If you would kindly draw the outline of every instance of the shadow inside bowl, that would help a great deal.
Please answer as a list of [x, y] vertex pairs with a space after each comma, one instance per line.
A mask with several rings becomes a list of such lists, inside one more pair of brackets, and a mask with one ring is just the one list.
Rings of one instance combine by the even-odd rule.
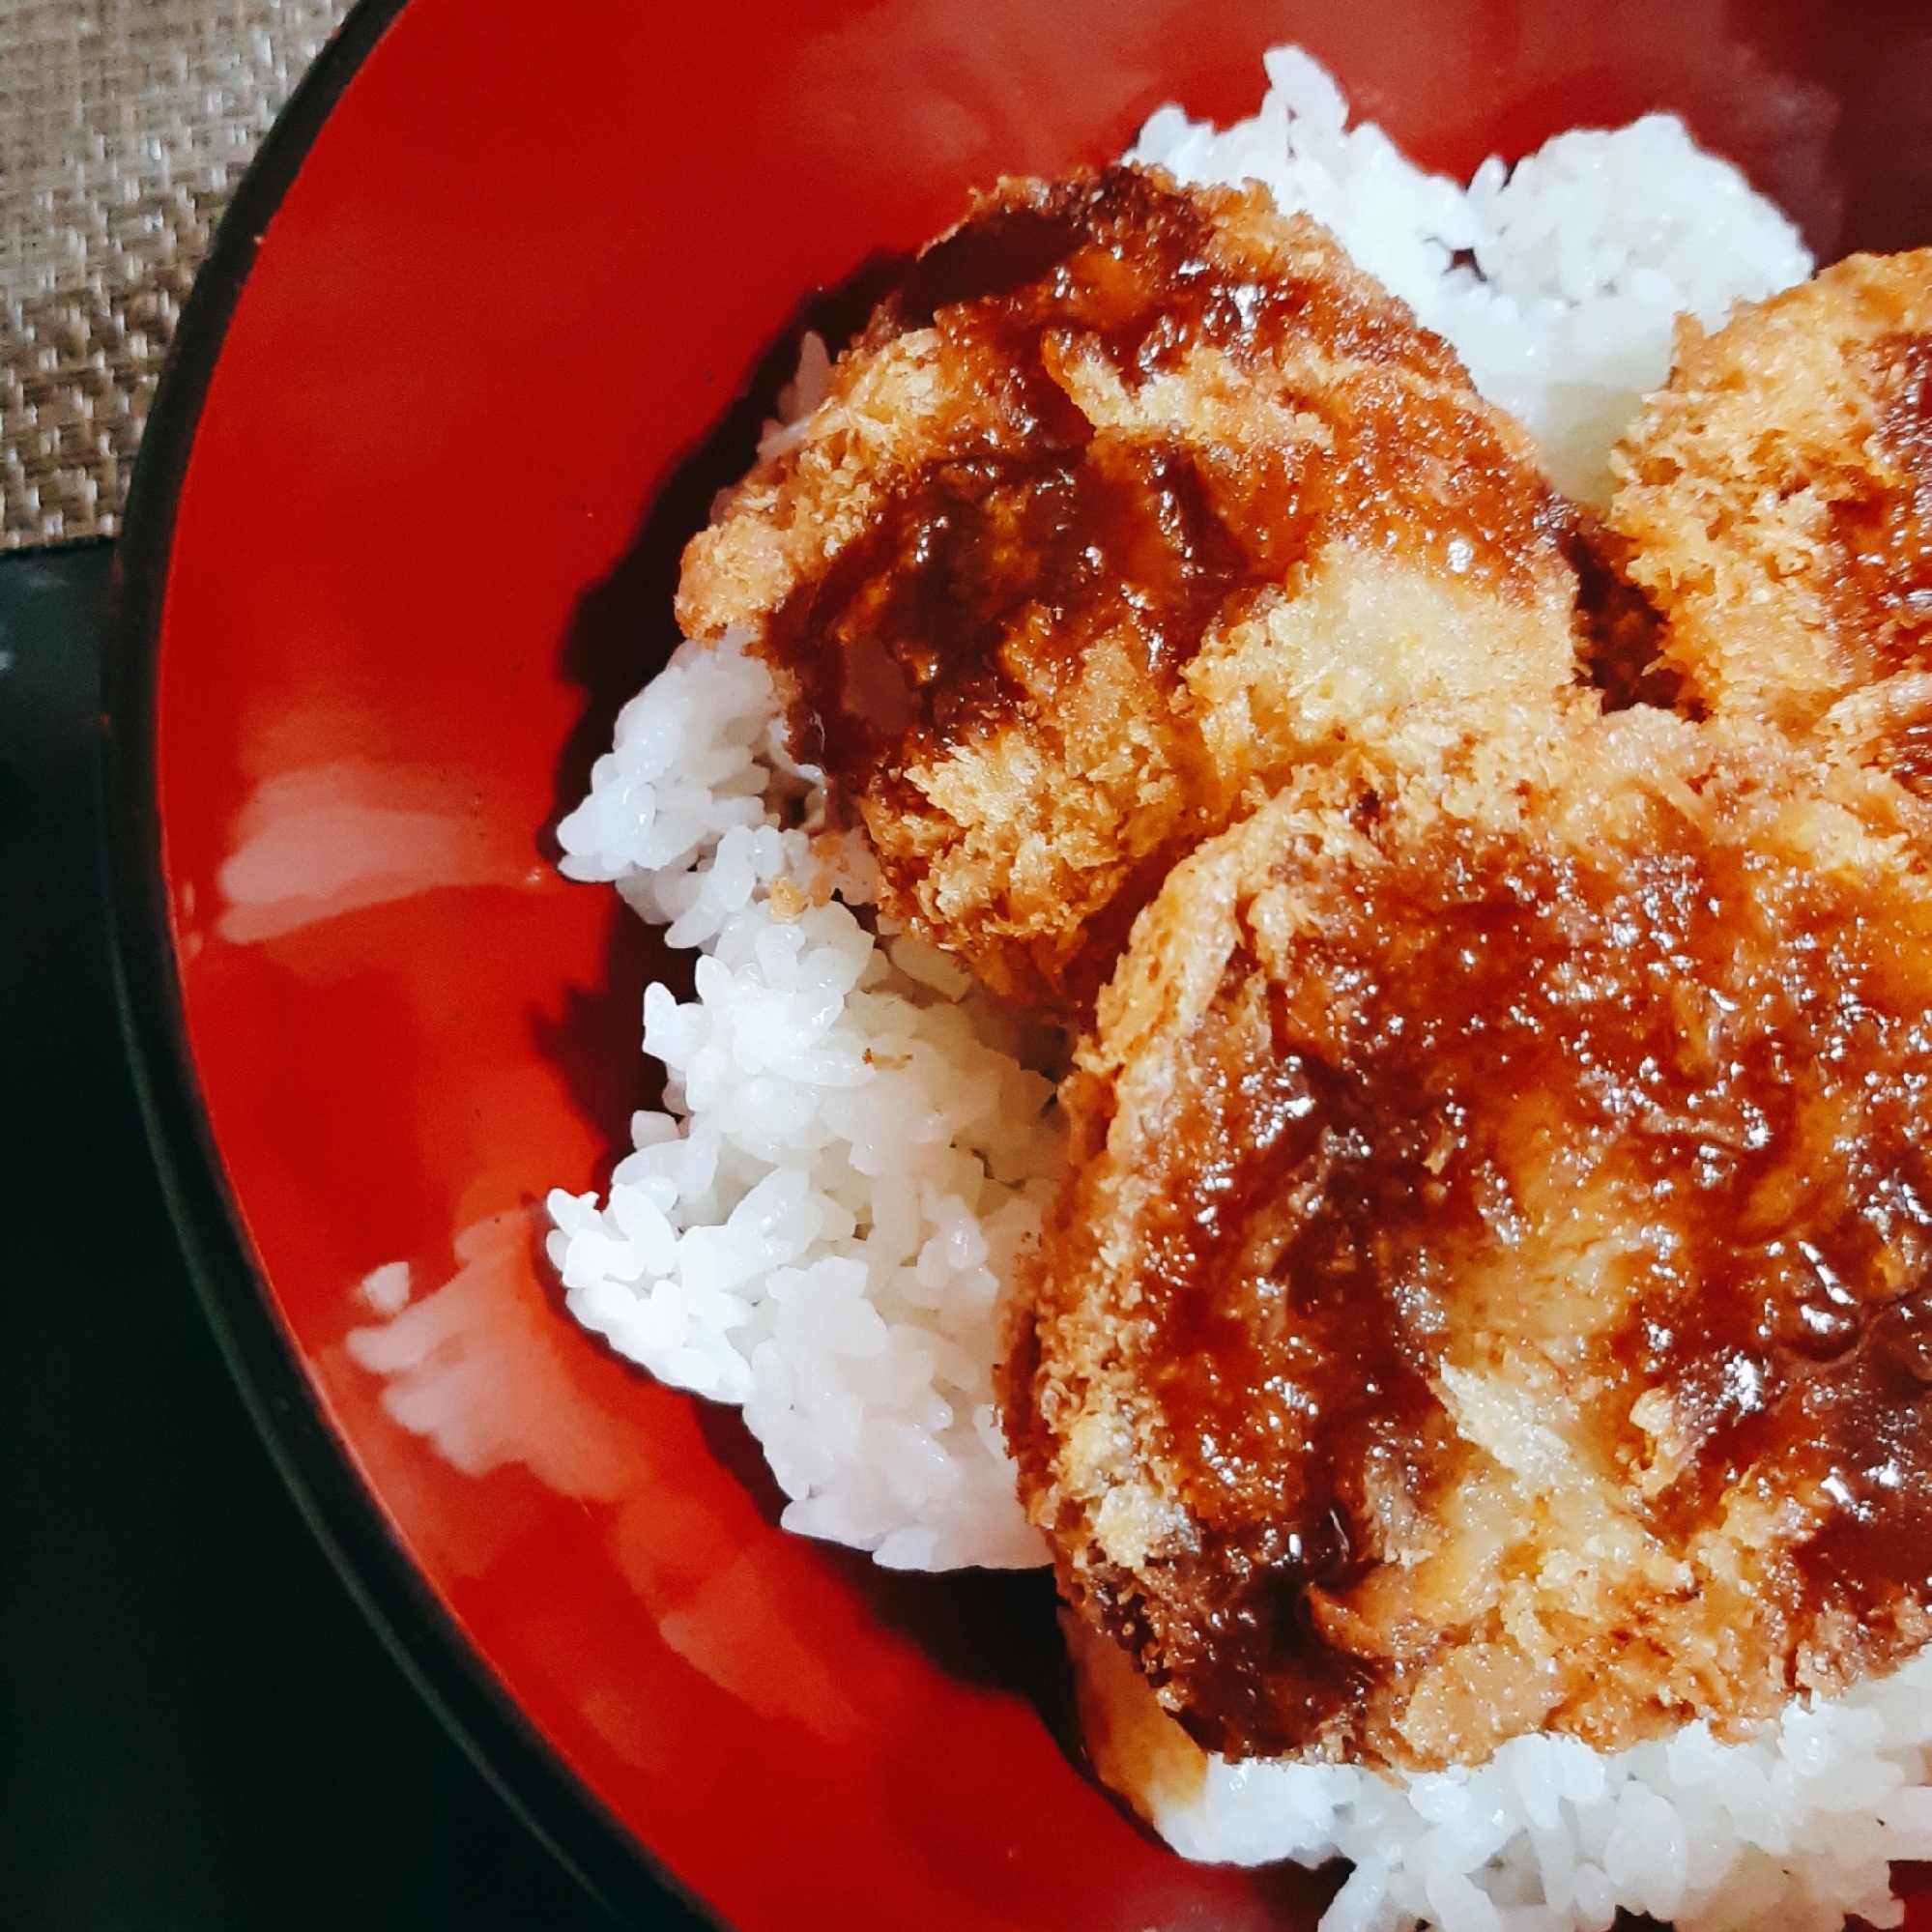
[[[619, 711], [663, 669], [681, 639], [674, 610], [683, 550], [708, 520], [716, 497], [750, 472], [764, 426], [777, 412], [779, 393], [793, 378], [803, 334], [816, 331], [835, 354], [854, 338], [884, 296], [906, 280], [911, 258], [879, 253], [842, 283], [807, 296], [770, 339], [738, 395], [706, 437], [679, 457], [650, 497], [638, 528], [612, 568], [578, 597], [557, 658], [562, 680], [585, 694], [581, 714], [556, 757], [553, 810], [537, 834], [541, 858], [554, 867], [562, 856], [556, 826], [585, 798], [595, 760], [610, 749]], [[624, 911], [613, 920], [604, 974], [597, 988], [569, 990], [561, 1013], [531, 1016], [536, 1053], [559, 1069], [574, 1104], [602, 1140], [601, 1173], [631, 1150], [629, 1122], [634, 1110], [662, 1106], [663, 1071], [640, 1052], [642, 1001], [647, 986], [662, 982], [680, 1001], [691, 998], [695, 953], [666, 946], [660, 930]]]
[[764, 423], [776, 415], [779, 393], [793, 380], [804, 333], [817, 332], [835, 356], [855, 337], [884, 296], [907, 280], [911, 257], [880, 253], [870, 258], [847, 280], [803, 298], [761, 354], [735, 399], [703, 440], [679, 456], [651, 495], [637, 530], [609, 573], [579, 595], [557, 659], [562, 680], [585, 692], [584, 710], [556, 759], [555, 812], [541, 831], [542, 849], [553, 863], [560, 854], [555, 826], [586, 795], [594, 760], [610, 747], [616, 718], [625, 702], [662, 669], [680, 640], [674, 606], [684, 547], [708, 521], [713, 501], [751, 471]]
[[[1069, 1760], [1086, 1769], [1075, 1709], [1072, 1671], [1057, 1627], [1057, 1598], [1051, 1570], [1002, 1571], [976, 1569], [936, 1573], [883, 1569], [863, 1551], [822, 1543], [813, 1544], [822, 1561], [864, 1604], [876, 1624], [916, 1646], [932, 1663], [958, 1682], [1022, 1698], [1035, 1709]], [[787, 1498], [738, 1411], [692, 1398], [699, 1430], [716, 1460], [739, 1481], [768, 1525], [778, 1526]]]

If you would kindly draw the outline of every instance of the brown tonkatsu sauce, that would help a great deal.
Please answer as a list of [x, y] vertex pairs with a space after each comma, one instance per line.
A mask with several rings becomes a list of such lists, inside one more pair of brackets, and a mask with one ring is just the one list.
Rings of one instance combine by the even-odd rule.
[[808, 626], [777, 631], [800, 696], [793, 726], [796, 742], [853, 791], [891, 781], [907, 763], [959, 742], [983, 724], [1048, 698], [1057, 678], [1076, 673], [1085, 645], [1104, 633], [1126, 630], [1149, 678], [1170, 690], [1206, 627], [1250, 579], [1190, 462], [1125, 443], [1094, 450], [1090, 437], [1076, 449], [1053, 455], [970, 458], [937, 466], [891, 504], [877, 529], [836, 563], [815, 597]]
[[[1370, 1457], [1394, 1455], [1423, 1470], [1454, 1441], [1427, 1385], [1427, 1358], [1392, 1303], [1381, 1270], [1383, 1232], [1400, 1221], [1426, 1150], [1412, 1121], [1374, 1117], [1371, 1099], [1281, 1035], [1281, 1013], [1210, 1015], [1197, 1035], [1192, 1069], [1199, 1080], [1173, 1118], [1171, 1184], [1140, 1275], [1139, 1342], [1158, 1456], [1173, 1478], [1172, 1492], [1201, 1528], [1200, 1548], [1180, 1559], [1182, 1594], [1213, 1605], [1184, 1637], [1163, 1629], [1164, 1674], [1185, 1691], [1184, 1722], [1201, 1743], [1231, 1754], [1279, 1754], [1306, 1743], [1356, 1689], [1364, 1669], [1321, 1641], [1304, 1592], [1344, 1584], [1360, 1560], [1361, 1473]], [[1275, 1038], [1257, 1053], [1257, 1020]]]

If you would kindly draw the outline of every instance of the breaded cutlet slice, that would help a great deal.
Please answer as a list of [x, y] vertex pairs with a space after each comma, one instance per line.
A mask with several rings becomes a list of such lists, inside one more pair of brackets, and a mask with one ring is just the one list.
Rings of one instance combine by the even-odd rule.
[[1576, 517], [1548, 485], [1526, 433], [1476, 395], [1455, 356], [1305, 217], [1281, 218], [1262, 190], [1181, 189], [1162, 174], [1116, 167], [1060, 182], [1008, 181], [931, 250], [833, 372], [828, 397], [794, 441], [758, 468], [686, 554], [678, 610], [688, 636], [710, 640], [742, 625], [787, 685], [795, 754], [822, 765], [878, 853], [885, 912], [960, 956], [1000, 992], [1081, 1014], [1171, 863], [1304, 761], [1331, 758], [1344, 742], [1386, 743], [1410, 764], [1446, 765], [1497, 723], [1573, 702]]
[[[1899, 720], [1932, 716], [1932, 249], [1883, 257], [1853, 255], [1802, 285], [1740, 312], [1714, 335], [1682, 320], [1671, 381], [1649, 401], [1611, 461], [1619, 483], [1607, 517], [1629, 577], [1647, 592], [1662, 619], [1662, 654], [1684, 676], [1686, 696], [1708, 709], [1810, 731], [1849, 696], [1905, 678], [1878, 709]], [[1854, 730], [1870, 737], [1870, 701]], [[1905, 762], [1932, 765], [1919, 749]]]
[[1883, 830], [1855, 771], [1811, 758], [1780, 733], [1638, 708], [1485, 747], [1453, 784], [1345, 757], [1303, 771], [1264, 807], [1179, 866], [1139, 922], [1063, 1096], [1072, 1127], [1070, 1176], [1013, 1319], [1003, 1396], [1026, 1507], [1054, 1542], [1062, 1594], [1128, 1655], [1197, 1743], [1230, 1757], [1293, 1755], [1415, 1769], [1480, 1763], [1511, 1736], [1549, 1729], [1610, 1751], [1700, 1718], [1733, 1738], [1802, 1691], [1836, 1692], [1932, 1637], [1932, 891], [1906, 829]]

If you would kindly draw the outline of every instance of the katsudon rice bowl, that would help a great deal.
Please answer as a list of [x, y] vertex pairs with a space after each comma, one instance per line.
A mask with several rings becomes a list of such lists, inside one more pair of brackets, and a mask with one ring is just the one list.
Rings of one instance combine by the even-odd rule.
[[[1900, 755], [1862, 754], [1878, 709], [1922, 704], [1901, 645], [1856, 689], [1829, 669], [1802, 709], [1692, 637], [1688, 578], [1657, 561], [1687, 430], [1654, 397], [1758, 315], [1771, 332], [1815, 268], [1791, 221], [1667, 114], [1571, 132], [1459, 183], [1414, 166], [1303, 51], [1275, 48], [1258, 114], [1223, 130], [1163, 106], [1113, 171], [1065, 184], [992, 184], [961, 232], [1040, 259], [989, 274], [943, 240], [854, 345], [806, 334], [753, 470], [688, 551], [678, 609], [689, 638], [628, 705], [560, 840], [570, 879], [607, 883], [694, 964], [688, 995], [649, 987], [641, 1044], [665, 1080], [601, 1194], [552, 1193], [548, 1248], [574, 1319], [662, 1383], [738, 1409], [785, 1496], [783, 1526], [905, 1572], [1058, 1565], [1092, 1770], [1185, 1859], [1247, 1865], [1348, 1861], [1323, 1932], [1601, 1932], [1624, 1911], [1693, 1928], [1900, 1923], [1889, 1862], [1932, 1856], [1932, 1629], [1916, 1598], [1872, 1633], [1768, 1635], [1766, 1660], [1712, 1661], [1720, 1557], [1648, 1525], [1698, 1441], [1651, 1399], [1631, 1508], [1576, 1473], [1571, 1390], [1442, 1354], [1421, 1400], [1457, 1487], [1428, 1490], [1435, 1529], [1366, 1528], [1362, 1488], [1326, 1507], [1344, 1550], [1380, 1546], [1391, 1588], [1466, 1606], [1479, 1584], [1420, 1578], [1525, 1561], [1471, 1513], [1542, 1513], [1543, 1572], [1482, 1609], [1484, 1694], [1450, 1698], [1442, 1640], [1379, 1636], [1330, 1569], [1288, 1539], [1317, 1624], [1281, 1640], [1317, 1676], [1302, 1717], [1220, 1689], [1169, 1585], [1217, 1545], [1159, 1486], [1173, 1402], [1143, 1441], [1144, 1389], [1101, 1399], [1090, 1329], [1120, 1254], [1175, 1197], [1137, 1205], [1178, 1119], [1136, 1094], [1186, 1086], [1228, 961], [1327, 1012], [1388, 962], [1373, 918], [1343, 971], [1308, 956], [1383, 892], [1400, 924], [1426, 898], [1400, 864], [1531, 869], [1649, 864], [1658, 797], [1700, 827], [1679, 860], [1708, 881], [1789, 852], [1795, 879], [1916, 861], [1917, 798]], [[1175, 365], [1141, 350], [1138, 392], [1081, 348], [1060, 309], [1092, 248], [1116, 264], [1186, 228], [1169, 289], [1229, 275], [1232, 341], [1265, 328], [1274, 272], [1347, 310], [1322, 365], [1347, 405], [1301, 401], [1309, 459], [1427, 500], [1412, 571], [1403, 530], [1302, 535], [1286, 579], [1267, 541], [1310, 499], [1312, 468], [1254, 514], [1262, 602], [1234, 603], [1235, 563], [1191, 602], [1135, 581], [1136, 634], [1189, 667], [1143, 715], [1138, 671], [1088, 692], [1052, 637], [1026, 702], [1053, 719], [1047, 745], [998, 738], [977, 696], [926, 717], [917, 757], [880, 750], [905, 721], [856, 705], [866, 627], [927, 623], [932, 586], [854, 592], [850, 556], [933, 555], [898, 527], [920, 423], [981, 403], [922, 347], [938, 328], [1009, 351], [1017, 285], [1051, 288], [1025, 344], [1104, 438], [1167, 412], [1190, 448], [1226, 449], [1245, 376], [1147, 402]], [[1118, 476], [1082, 456], [1056, 475], [1047, 519], [1106, 550]], [[1556, 1190], [1549, 1277], [1573, 1279], [1655, 1236], [1578, 1232], [1602, 1203]], [[1560, 1561], [1602, 1597], [1601, 1629], [1559, 1640], [1549, 1572]], [[1608, 935], [1548, 969], [1568, 986], [1649, 942], [1604, 912]], [[1478, 1206], [1483, 1242], [1536, 1246], [1520, 1172], [1507, 1210]], [[1911, 895], [1862, 913], [1908, 956], [1922, 924]], [[1905, 1088], [1918, 1053], [1910, 987], [1895, 995]], [[1404, 387], [1382, 441], [1364, 429], [1395, 366]], [[1236, 906], [1254, 936], [1190, 955]], [[1479, 1055], [1442, 1106], [1481, 1114]], [[1589, 1687], [1534, 1697], [1570, 1650]], [[1406, 1235], [1427, 1257], [1453, 1212], [1443, 1205]], [[1169, 524], [1193, 499], [1146, 466]], [[1773, 1015], [1766, 1054], [1814, 1037]], [[1320, 562], [1331, 540], [1363, 561], [1352, 577]], [[1419, 428], [1424, 408], [1451, 412], [1452, 444]], [[1692, 1606], [1656, 1635], [1651, 1597]], [[1752, 996], [1711, 967], [1725, 1015]], [[1299, 936], [1262, 963], [1272, 917]], [[982, 580], [955, 559], [944, 598]], [[1448, 1175], [1447, 1139], [1415, 1171]]]

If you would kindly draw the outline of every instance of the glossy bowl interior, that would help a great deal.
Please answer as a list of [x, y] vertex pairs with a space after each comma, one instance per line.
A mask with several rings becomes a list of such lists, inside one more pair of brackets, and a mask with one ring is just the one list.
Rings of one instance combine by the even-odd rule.
[[1460, 171], [1567, 126], [1673, 107], [1788, 207], [1821, 255], [1932, 241], [1932, 37], [1920, 8], [1672, 0], [750, 0], [724, 13], [608, 0], [417, 0], [359, 15], [245, 188], [189, 317], [136, 484], [113, 695], [118, 894], [128, 997], [164, 1162], [204, 1285], [258, 1411], [325, 1534], [430, 1687], [567, 1853], [613, 1895], [642, 1911], [641, 1848], [743, 1932], [803, 1927], [1300, 1927], [1313, 1923], [1322, 1881], [1189, 1868], [1139, 1833], [1076, 1768], [1043, 1578], [897, 1579], [776, 1531], [772, 1490], [734, 1419], [653, 1386], [563, 1320], [533, 1212], [550, 1186], [599, 1187], [647, 1083], [637, 1046], [640, 991], [663, 961], [609, 891], [562, 881], [551, 839], [623, 700], [669, 649], [677, 551], [750, 447], [801, 310], [851, 321], [881, 263], [955, 220], [974, 184], [1105, 159], [1165, 100], [1226, 119], [1254, 109], [1265, 45], [1297, 38], [1420, 159]]

